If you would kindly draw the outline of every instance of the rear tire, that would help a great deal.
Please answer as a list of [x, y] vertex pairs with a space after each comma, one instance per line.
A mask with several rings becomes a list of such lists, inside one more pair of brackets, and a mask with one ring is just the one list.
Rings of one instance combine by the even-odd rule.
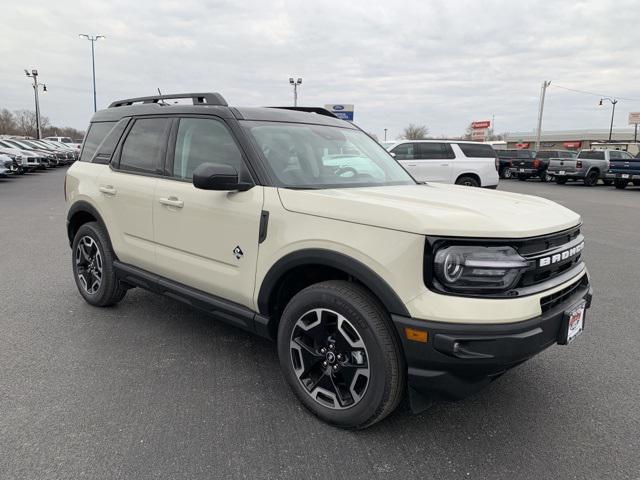
[[107, 233], [103, 227], [95, 222], [84, 223], [78, 230], [72, 244], [72, 267], [76, 284], [80, 293], [87, 303], [95, 306], [104, 307], [116, 304], [125, 296], [126, 290], [117, 279], [113, 265], [115, 255], [111, 247]]
[[611, 186], [613, 184], [613, 180], [609, 179], [603, 179], [603, 184], [606, 186]]
[[524, 181], [528, 180], [529, 177], [525, 175], [518, 175], [518, 180], [520, 181]]
[[559, 185], [563, 185], [567, 183], [567, 178], [557, 177], [555, 179], [555, 183]]
[[506, 167], [503, 171], [502, 178], [507, 179], [511, 179], [513, 176], [511, 170], [507, 168]]
[[614, 184], [616, 189], [621, 189], [621, 190], [626, 188], [629, 182], [626, 180], [619, 179], [615, 179]]
[[477, 179], [473, 177], [465, 175], [463, 175], [458, 178], [455, 183], [458, 185], [462, 185], [474, 187], [478, 187], [481, 185], [480, 184]]
[[303, 405], [315, 415], [326, 422], [344, 428], [365, 428], [383, 419], [396, 408], [405, 391], [406, 370], [399, 342], [387, 313], [375, 298], [364, 288], [346, 281], [326, 281], [306, 287], [292, 298], [283, 312], [278, 329], [278, 351], [281, 368], [286, 381]]
[[592, 187], [598, 184], [599, 173], [597, 171], [591, 170], [593, 171], [588, 172], [584, 179], [583, 180], [585, 186]]

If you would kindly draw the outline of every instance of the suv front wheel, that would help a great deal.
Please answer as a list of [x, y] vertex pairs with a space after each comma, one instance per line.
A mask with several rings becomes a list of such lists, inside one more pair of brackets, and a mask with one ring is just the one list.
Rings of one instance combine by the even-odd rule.
[[386, 311], [364, 288], [346, 281], [327, 281], [310, 286], [295, 295], [284, 310], [278, 329], [278, 354], [285, 378], [296, 395], [306, 408], [326, 422], [345, 428], [364, 428], [384, 418], [396, 408], [402, 397], [405, 387], [405, 370], [403, 357]]
[[75, 282], [80, 293], [89, 304], [102, 307], [112, 305], [120, 301], [125, 296], [126, 291], [117, 279], [113, 266], [114, 254], [111, 248], [106, 231], [97, 222], [90, 222], [82, 225], [75, 235], [72, 247], [72, 265]]

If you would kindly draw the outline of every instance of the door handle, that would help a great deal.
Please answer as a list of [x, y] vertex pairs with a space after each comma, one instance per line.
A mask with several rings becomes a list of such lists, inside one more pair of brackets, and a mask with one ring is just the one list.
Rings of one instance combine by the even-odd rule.
[[449, 166], [449, 164], [447, 163], [442, 163], [444, 164], [440, 164], [440, 166]]
[[184, 202], [176, 197], [175, 196], [171, 196], [169, 197], [162, 197], [159, 199], [159, 203], [163, 205], [178, 208], [183, 208], [184, 204]]
[[415, 167], [418, 165], [416, 164], [407, 164], [408, 167]]
[[107, 195], [111, 195], [112, 196], [116, 195], [117, 192], [115, 188], [111, 185], [100, 185], [99, 187], [99, 191]]

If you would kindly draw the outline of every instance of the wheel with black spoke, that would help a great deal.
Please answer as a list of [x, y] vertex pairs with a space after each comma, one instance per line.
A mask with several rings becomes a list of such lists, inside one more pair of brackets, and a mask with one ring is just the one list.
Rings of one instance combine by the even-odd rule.
[[74, 238], [72, 249], [73, 254], [72, 263], [75, 282], [80, 293], [87, 302], [96, 306], [110, 306], [121, 300], [126, 295], [126, 290], [117, 279], [113, 267], [114, 256], [106, 233], [102, 227], [93, 221], [83, 225], [79, 228]]
[[369, 293], [361, 287], [345, 281], [329, 281], [313, 285], [299, 292], [288, 304], [280, 321], [278, 335], [278, 349], [280, 361], [286, 380], [303, 404], [316, 415], [329, 423], [346, 428], [363, 428], [379, 421], [395, 409], [404, 391], [405, 377], [403, 359], [387, 313]]

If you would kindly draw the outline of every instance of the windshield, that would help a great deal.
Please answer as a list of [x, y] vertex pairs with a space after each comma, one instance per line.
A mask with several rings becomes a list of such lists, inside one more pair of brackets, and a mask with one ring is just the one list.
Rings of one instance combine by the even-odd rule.
[[408, 173], [376, 142], [359, 130], [318, 125], [269, 122], [243, 121], [243, 125], [256, 141], [263, 153], [268, 168], [277, 181], [278, 186], [296, 188], [330, 188], [395, 185], [410, 185], [416, 183]]

